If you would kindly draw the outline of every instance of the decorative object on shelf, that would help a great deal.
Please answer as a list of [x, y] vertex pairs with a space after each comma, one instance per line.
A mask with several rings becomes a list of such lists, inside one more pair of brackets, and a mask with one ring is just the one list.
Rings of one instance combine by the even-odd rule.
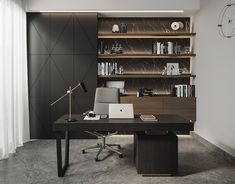
[[122, 54], [123, 53], [123, 49], [121, 44], [117, 43], [115, 44], [113, 44], [110, 51], [111, 54]]
[[184, 24], [181, 22], [172, 22], [171, 27], [171, 29], [175, 31], [182, 30], [184, 28]]
[[104, 52], [102, 53], [107, 54], [111, 53], [110, 52], [108, 46], [109, 45], [104, 45]]
[[127, 25], [123, 23], [122, 23], [120, 27], [121, 28], [120, 32], [123, 33], [127, 33]]
[[185, 22], [185, 26], [186, 32], [188, 32], [189, 34], [190, 30], [190, 22], [188, 21]]
[[100, 54], [104, 54], [104, 45], [103, 41], [100, 41], [100, 45], [99, 52]]
[[145, 96], [153, 96], [153, 92], [152, 89], [146, 88], [140, 88], [138, 92], [138, 96], [140, 97]]
[[110, 51], [111, 54], [114, 54], [116, 50], [115, 45], [113, 44]]
[[235, 34], [235, 23], [234, 19], [235, 13], [235, 3], [233, 3], [230, 1], [221, 11], [218, 20], [218, 30], [221, 37], [226, 38], [232, 38]]
[[68, 95], [69, 95], [69, 114], [67, 119], [65, 119], [69, 122], [73, 122], [77, 120], [75, 119], [73, 119], [72, 116], [72, 94], [74, 91], [75, 90], [79, 87], [81, 87], [86, 94], [87, 90], [85, 86], [84, 82], [79, 82], [75, 87], [71, 88], [71, 86], [69, 86], [69, 90], [67, 90], [67, 92], [62, 96], [52, 103], [51, 102], [51, 106], [55, 105], [58, 102]]
[[112, 26], [112, 33], [119, 33], [120, 32], [119, 25], [115, 24]]
[[124, 69], [122, 65], [120, 65], [118, 69], [118, 70], [117, 74], [122, 75], [124, 71]]
[[183, 50], [184, 54], [190, 54], [191, 53], [190, 48], [190, 46], [185, 46], [184, 48], [184, 52]]
[[167, 67], [165, 65], [164, 68], [162, 72], [162, 75], [166, 75], [167, 73]]
[[167, 75], [180, 75], [179, 70], [179, 63], [167, 63]]

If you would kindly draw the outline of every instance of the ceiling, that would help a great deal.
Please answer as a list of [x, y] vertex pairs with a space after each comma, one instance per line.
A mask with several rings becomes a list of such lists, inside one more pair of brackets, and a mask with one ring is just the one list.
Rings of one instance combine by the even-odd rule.
[[[99, 16], [106, 17], [174, 17], [193, 16], [196, 12], [200, 10], [200, 0], [87, 0], [85, 1], [73, 0], [26, 0], [26, 11], [29, 12], [81, 12], [98, 12]], [[177, 14], [175, 11], [184, 11]], [[167, 12], [161, 12], [166, 10]], [[168, 12], [173, 10], [174, 12]]]

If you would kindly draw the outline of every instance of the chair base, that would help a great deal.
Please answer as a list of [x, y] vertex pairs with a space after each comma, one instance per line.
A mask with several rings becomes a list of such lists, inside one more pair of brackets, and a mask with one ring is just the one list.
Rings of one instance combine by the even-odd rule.
[[[123, 158], [123, 154], [119, 151], [121, 148], [122, 147], [118, 144], [106, 144], [105, 142], [105, 138], [103, 138], [103, 143], [97, 143], [97, 145], [89, 147], [86, 148], [82, 150], [83, 155], [84, 154], [87, 152], [85, 151], [91, 149], [95, 149], [99, 148], [99, 150], [97, 154], [96, 153], [95, 161], [99, 161], [99, 158], [98, 158], [101, 152], [105, 149], [106, 149], [114, 153], [118, 154], [120, 158]], [[118, 148], [118, 150], [114, 148], [113, 147], [113, 146], [117, 146]]]

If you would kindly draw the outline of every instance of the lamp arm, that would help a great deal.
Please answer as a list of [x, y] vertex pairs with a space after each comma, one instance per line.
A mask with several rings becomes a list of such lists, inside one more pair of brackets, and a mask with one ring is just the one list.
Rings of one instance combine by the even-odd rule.
[[81, 83], [79, 83], [73, 88], [72, 88], [70, 92], [72, 93], [72, 92], [80, 86], [81, 86]]
[[57, 100], [52, 103], [51, 104], [52, 107], [54, 105], [62, 99], [69, 94], [68, 91], [67, 93], [57, 99]]
[[70, 90], [67, 91], [66, 94], [65, 94], [57, 99], [57, 100], [52, 103], [51, 104], [52, 107], [54, 105], [61, 100], [69, 94], [71, 93], [80, 86], [81, 86], [81, 83], [78, 83], [75, 87]]

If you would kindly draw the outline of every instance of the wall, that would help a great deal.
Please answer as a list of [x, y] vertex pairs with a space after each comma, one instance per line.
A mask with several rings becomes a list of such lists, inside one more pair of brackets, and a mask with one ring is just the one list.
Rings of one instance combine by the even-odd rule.
[[201, 10], [195, 17], [195, 31], [197, 34], [195, 42], [195, 50], [197, 54], [194, 65], [194, 68], [197, 75], [195, 83], [197, 87], [196, 93], [197, 97], [197, 121], [195, 125], [195, 132], [212, 143], [229, 153], [235, 156], [235, 96], [235, 84], [233, 79], [235, 74], [234, 70], [235, 66], [235, 54], [234, 50], [235, 46], [235, 37], [230, 39], [226, 39], [219, 36], [217, 26], [218, 15], [228, 1], [214, 0], [201, 0]]
[[[28, 68], [29, 98], [30, 120], [30, 135], [31, 139], [53, 138], [54, 134], [52, 130], [52, 126], [53, 122], [63, 115], [68, 113], [68, 97], [66, 97], [52, 107], [49, 105], [65, 93], [69, 86], [73, 87], [77, 85], [78, 82], [83, 81], [85, 84], [88, 92], [86, 94], [79, 88], [72, 93], [72, 113], [76, 114], [81, 113], [93, 108], [94, 97], [97, 81], [97, 66], [96, 62], [97, 58], [97, 13], [27, 13], [27, 16]], [[89, 138], [88, 134], [81, 132], [77, 132], [73, 134], [78, 138]]]

